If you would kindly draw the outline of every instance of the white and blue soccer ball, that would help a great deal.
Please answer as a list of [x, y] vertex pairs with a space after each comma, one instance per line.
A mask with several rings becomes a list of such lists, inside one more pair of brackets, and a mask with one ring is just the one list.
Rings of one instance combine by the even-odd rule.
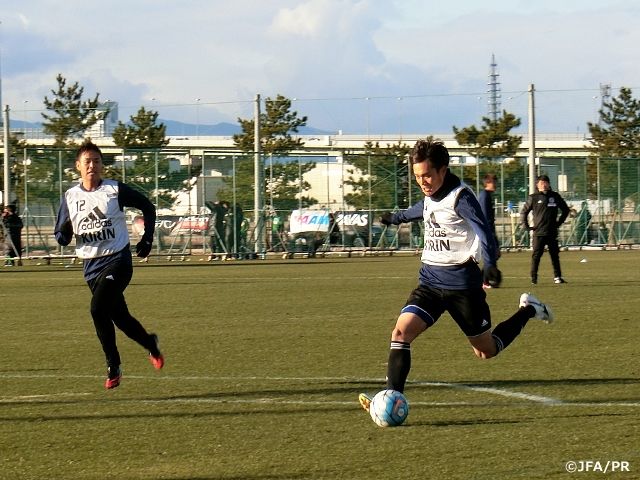
[[387, 389], [379, 392], [374, 396], [370, 404], [370, 413], [371, 417], [376, 424], [381, 427], [398, 426], [402, 424], [407, 418], [409, 411], [408, 402], [401, 392], [391, 389]]

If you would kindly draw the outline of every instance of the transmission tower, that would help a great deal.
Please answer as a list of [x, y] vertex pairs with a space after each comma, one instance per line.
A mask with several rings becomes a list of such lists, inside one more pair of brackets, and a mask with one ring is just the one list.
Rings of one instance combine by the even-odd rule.
[[[611, 98], [611, 84], [602, 84], [601, 82], [600, 86], [601, 108], [601, 109], [605, 107], [604, 106], [605, 102], [609, 102]], [[598, 115], [598, 123], [601, 124], [602, 120], [602, 115]]]
[[500, 114], [501, 104], [500, 83], [498, 80], [499, 75], [496, 70], [497, 65], [495, 61], [495, 56], [493, 53], [490, 67], [490, 71], [488, 77], [488, 89], [487, 91], [489, 95], [488, 106], [488, 115], [491, 120], [495, 121]]

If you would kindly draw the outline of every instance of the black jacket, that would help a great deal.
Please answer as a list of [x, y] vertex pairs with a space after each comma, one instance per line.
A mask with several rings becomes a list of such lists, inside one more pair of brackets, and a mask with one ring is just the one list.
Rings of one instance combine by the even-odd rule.
[[[558, 227], [564, 222], [569, 214], [570, 210], [566, 203], [558, 193], [551, 190], [545, 192], [537, 192], [530, 194], [521, 212], [521, 222], [525, 230], [533, 230], [533, 236], [557, 236]], [[528, 214], [532, 211], [533, 215], [533, 227], [528, 224]], [[560, 210], [560, 218], [557, 217]]]

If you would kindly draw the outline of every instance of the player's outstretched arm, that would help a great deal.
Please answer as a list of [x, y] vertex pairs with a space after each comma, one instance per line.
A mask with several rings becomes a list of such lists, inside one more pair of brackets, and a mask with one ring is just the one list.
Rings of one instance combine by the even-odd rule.
[[63, 197], [59, 209], [58, 215], [54, 231], [55, 238], [58, 243], [63, 246], [67, 246], [73, 238], [73, 230], [65, 195]]
[[156, 214], [155, 206], [142, 194], [125, 184], [119, 183], [119, 204], [121, 208], [126, 207], [130, 207], [135, 208], [141, 211], [143, 215], [144, 227], [144, 233], [141, 240], [136, 246], [136, 250], [137, 256], [144, 258], [149, 255], [154, 237]]

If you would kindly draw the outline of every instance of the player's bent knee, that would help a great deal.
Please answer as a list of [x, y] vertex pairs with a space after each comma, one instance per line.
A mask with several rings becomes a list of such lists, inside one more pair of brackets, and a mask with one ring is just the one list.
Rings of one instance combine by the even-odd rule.
[[497, 355], [497, 351], [486, 351], [480, 350], [474, 347], [474, 352], [476, 356], [484, 360], [487, 360], [496, 356]]
[[427, 327], [425, 322], [419, 317], [411, 313], [403, 313], [399, 317], [393, 330], [391, 336], [392, 341], [410, 343], [418, 336], [425, 331]]
[[397, 342], [401, 342], [410, 343], [409, 337], [404, 330], [397, 327], [393, 329], [391, 336], [391, 340]]

